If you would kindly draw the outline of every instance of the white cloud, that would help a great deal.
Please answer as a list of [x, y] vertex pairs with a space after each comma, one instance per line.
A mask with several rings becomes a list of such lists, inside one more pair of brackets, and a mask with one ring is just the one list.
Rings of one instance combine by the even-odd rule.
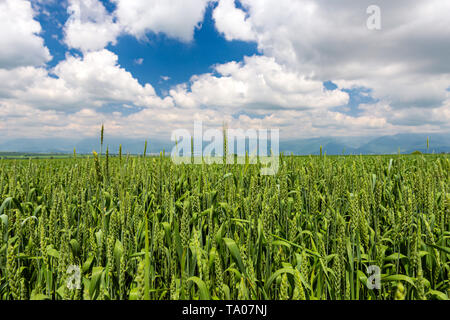
[[363, 86], [373, 89], [374, 97], [388, 102], [395, 108], [419, 107], [424, 108], [438, 108], [445, 99], [445, 90], [450, 82], [450, 66], [447, 59], [450, 54], [450, 20], [447, 15], [450, 10], [450, 2], [438, 0], [423, 1], [419, 0], [378, 1], [381, 11], [382, 29], [378, 31], [368, 30], [366, 26], [367, 15], [366, 10], [373, 1], [365, 0], [356, 2], [349, 0], [331, 2], [324, 0], [265, 0], [242, 0], [249, 13], [248, 21], [256, 34], [259, 49], [266, 55], [274, 57], [278, 63], [294, 68], [303, 74], [310, 75], [319, 80], [332, 80], [342, 87], [349, 86]]
[[157, 34], [162, 33], [169, 37], [185, 42], [192, 41], [195, 29], [203, 20], [204, 13], [209, 0], [192, 0], [188, 1], [180, 0], [111, 0], [116, 4], [116, 8], [112, 13], [108, 13], [103, 4], [98, 0], [70, 0], [67, 10], [69, 17], [64, 27], [65, 36], [64, 41], [71, 48], [79, 49], [84, 52], [101, 50], [109, 44], [115, 45], [120, 34], [129, 34], [139, 39], [145, 39], [147, 33], [152, 32]]
[[[129, 104], [144, 107], [157, 106], [161, 108], [171, 107], [172, 103], [170, 98], [162, 99], [158, 97], [150, 83], [143, 86], [127, 71], [119, 66], [117, 55], [107, 50], [86, 53], [83, 58], [68, 55], [65, 60], [61, 62], [51, 71], [54, 76], [49, 76], [48, 71], [42, 68], [24, 67], [11, 70], [0, 70], [0, 98], [11, 100], [19, 104], [28, 104], [43, 110], [50, 110], [75, 111], [84, 108], [96, 108], [110, 104]], [[6, 79], [14, 79], [14, 81], [6, 81]]]
[[69, 47], [79, 49], [82, 51], [90, 51], [101, 50], [110, 43], [114, 45], [121, 30], [120, 26], [113, 21], [113, 16], [109, 14], [101, 2], [97, 0], [69, 0], [69, 4], [67, 11], [70, 16], [64, 27], [65, 36], [64, 41]]
[[367, 116], [384, 117], [389, 124], [399, 127], [408, 128], [409, 130], [420, 129], [421, 127], [428, 128], [428, 130], [435, 130], [438, 128], [442, 130], [450, 130], [450, 94], [447, 94], [447, 98], [442, 105], [436, 108], [422, 108], [418, 107], [400, 108], [394, 108], [389, 104], [382, 102], [370, 105], [366, 105], [364, 104], [359, 107], [363, 112], [363, 116]]
[[[235, 128], [281, 128], [283, 138], [301, 138], [325, 136], [383, 134], [418, 130], [435, 131], [449, 126], [444, 123], [448, 117], [449, 102], [440, 109], [435, 109], [427, 115], [433, 119], [431, 124], [417, 121], [414, 125], [405, 121], [411, 114], [397, 110], [385, 104], [361, 106], [362, 114], [358, 116], [349, 116], [333, 110], [333, 106], [346, 105], [349, 96], [339, 90], [325, 91], [320, 81], [309, 79], [276, 63], [273, 58], [258, 56], [246, 58], [242, 64], [233, 62], [215, 66], [218, 75], [206, 74], [193, 77], [190, 84], [181, 85], [171, 90], [170, 95], [163, 100], [158, 97], [150, 85], [141, 86], [131, 75], [117, 64], [117, 56], [106, 50], [88, 53], [83, 58], [70, 56], [51, 70], [57, 78], [49, 77], [45, 69], [29, 67], [0, 71], [0, 113], [11, 120], [6, 128], [0, 128], [18, 135], [51, 136], [96, 135], [98, 121], [107, 123], [109, 135], [123, 136], [167, 138], [175, 128], [191, 128], [194, 120], [203, 120], [206, 126], [217, 126], [225, 121]], [[109, 104], [127, 107], [140, 106], [145, 108], [127, 116], [119, 112], [109, 113], [99, 112], [98, 108]], [[1, 78], [14, 78], [13, 82], [6, 82]], [[421, 112], [417, 118], [427, 116]], [[26, 126], [26, 130], [17, 130]], [[447, 114], [444, 119], [441, 114]]]
[[29, 1], [19, 0], [2, 0], [0, 3], [0, 68], [10, 69], [20, 66], [36, 66], [44, 64], [52, 58], [49, 51], [44, 44], [44, 40], [38, 35], [42, 30], [39, 22], [34, 19], [34, 12]]
[[178, 39], [185, 42], [189, 42], [193, 39], [194, 31], [197, 25], [202, 22], [206, 6], [209, 0], [112, 0], [117, 6], [115, 13], [121, 26], [123, 27], [124, 31], [140, 39], [145, 38], [145, 34], [149, 32], [159, 33], [163, 33], [170, 37]]
[[280, 109], [297, 109], [328, 108], [348, 104], [348, 94], [338, 90], [328, 91], [323, 88], [322, 82], [311, 79], [276, 63], [274, 59], [262, 56], [245, 57], [243, 63], [232, 62], [216, 66], [215, 70], [219, 73], [220, 77], [209, 74], [194, 76], [191, 80], [190, 91], [186, 86], [182, 85], [170, 91], [177, 105], [190, 108], [201, 106], [221, 108], [223, 112], [234, 112], [239, 109], [263, 112], [273, 112]]
[[219, 32], [224, 34], [225, 38], [229, 41], [235, 40], [250, 41], [256, 40], [255, 34], [252, 30], [251, 24], [246, 19], [246, 13], [242, 10], [235, 7], [235, 0], [219, 0], [219, 4], [214, 10], [213, 14], [213, 18], [215, 21], [215, 25]]

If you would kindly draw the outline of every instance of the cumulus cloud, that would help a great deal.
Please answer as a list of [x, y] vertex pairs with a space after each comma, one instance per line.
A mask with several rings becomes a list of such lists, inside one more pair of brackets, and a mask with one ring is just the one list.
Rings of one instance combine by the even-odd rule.
[[109, 14], [101, 2], [97, 0], [69, 0], [69, 5], [67, 9], [69, 17], [64, 27], [65, 36], [64, 41], [69, 47], [79, 49], [82, 51], [90, 51], [101, 50], [109, 44], [115, 44], [118, 36], [121, 30], [120, 26], [113, 21], [113, 16]]
[[147, 33], [164, 34], [169, 37], [185, 42], [192, 41], [195, 29], [203, 20], [204, 13], [209, 0], [193, 0], [189, 1], [177, 0], [111, 0], [116, 4], [116, 8], [112, 13], [108, 12], [99, 0], [70, 0], [67, 10], [69, 17], [64, 27], [65, 37], [65, 43], [71, 48], [75, 48], [84, 52], [89, 51], [101, 50], [109, 44], [116, 44], [118, 36], [122, 33], [129, 34], [139, 39], [145, 39]]
[[45, 47], [43, 39], [38, 35], [42, 30], [39, 22], [34, 19], [35, 14], [29, 1], [20, 0], [2, 0], [0, 3], [0, 68], [9, 69], [21, 66], [35, 66], [42, 65], [49, 61], [51, 57], [49, 50]]
[[[153, 87], [149, 83], [143, 86], [127, 71], [118, 65], [118, 56], [105, 49], [100, 51], [86, 53], [83, 57], [68, 56], [49, 72], [43, 68], [23, 67], [10, 70], [0, 70], [0, 80], [0, 97], [20, 103], [26, 103], [43, 110], [54, 110], [75, 111], [84, 108], [96, 108], [111, 104], [129, 104], [144, 107], [158, 106], [160, 108], [165, 108], [173, 105], [170, 98], [161, 99], [157, 96]], [[14, 79], [14, 81], [6, 81], [6, 79]]]
[[291, 71], [283, 66], [276, 63], [275, 59], [262, 56], [245, 57], [243, 63], [232, 62], [215, 66], [215, 70], [220, 75], [206, 74], [192, 77], [189, 90], [184, 84], [169, 91], [177, 105], [189, 108], [203, 106], [220, 108], [224, 111], [235, 111], [240, 109], [255, 110], [260, 112], [275, 111], [281, 109], [297, 109], [328, 108], [348, 104], [348, 94], [339, 90], [329, 91], [324, 89], [322, 82], [310, 79], [296, 72]]
[[259, 48], [265, 55], [274, 57], [278, 63], [287, 65], [305, 74], [313, 74], [315, 78], [325, 81], [330, 79], [341, 86], [363, 86], [373, 89], [374, 98], [387, 100], [394, 108], [420, 107], [425, 108], [435, 108], [441, 106], [445, 98], [445, 89], [450, 81], [450, 65], [447, 60], [450, 55], [450, 20], [448, 16], [450, 5], [448, 1], [433, 0], [427, 1], [414, 0], [378, 1], [382, 19], [381, 30], [375, 31], [366, 28], [366, 9], [372, 2], [368, 0], [358, 1], [345, 0], [333, 2], [322, 0], [315, 1], [309, 0], [242, 0], [249, 13], [248, 22], [256, 33]]
[[384, 117], [388, 123], [394, 126], [402, 127], [411, 130], [420, 129], [421, 127], [426, 128], [431, 131], [435, 131], [436, 129], [445, 130], [450, 130], [450, 97], [448, 97], [440, 107], [428, 109], [416, 107], [404, 108], [393, 108], [389, 103], [381, 102], [371, 105], [366, 105], [364, 104], [359, 106], [363, 116], [367, 116]]
[[218, 6], [214, 9], [213, 16], [217, 30], [221, 33], [224, 34], [225, 38], [229, 41], [235, 40], [250, 41], [256, 40], [256, 38], [251, 25], [247, 19], [246, 21], [246, 13], [242, 10], [235, 7], [235, 0], [219, 0]]
[[145, 38], [146, 32], [163, 33], [169, 37], [175, 38], [185, 42], [189, 42], [193, 39], [194, 31], [197, 25], [202, 22], [205, 10], [209, 0], [113, 0], [117, 7], [115, 13], [119, 24], [123, 27], [124, 31], [140, 39]]

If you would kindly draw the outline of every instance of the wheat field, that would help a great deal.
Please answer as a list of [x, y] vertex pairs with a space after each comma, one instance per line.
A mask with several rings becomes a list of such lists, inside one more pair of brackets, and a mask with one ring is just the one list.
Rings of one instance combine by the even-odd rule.
[[[385, 300], [448, 299], [450, 295], [450, 227], [449, 160], [447, 155], [335, 156], [280, 156], [280, 169], [275, 176], [260, 176], [260, 165], [174, 165], [169, 157], [113, 156], [101, 153], [84, 158], [44, 160], [0, 160], [0, 299], [111, 300], [125, 299], [176, 300], [182, 299], [271, 300]], [[379, 271], [379, 289], [371, 287], [371, 271]]]

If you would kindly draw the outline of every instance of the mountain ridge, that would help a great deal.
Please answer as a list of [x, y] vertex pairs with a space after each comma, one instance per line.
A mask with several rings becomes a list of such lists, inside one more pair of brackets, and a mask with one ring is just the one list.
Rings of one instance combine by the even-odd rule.
[[[424, 152], [446, 153], [450, 152], [450, 133], [441, 133], [439, 134], [403, 134], [379, 136], [353, 137], [325, 137], [302, 139], [281, 140], [279, 150], [285, 154], [308, 155], [316, 155], [320, 153], [320, 148], [329, 155], [349, 154], [394, 154], [399, 152], [404, 154], [416, 151]], [[95, 150], [100, 152], [100, 138], [69, 139], [61, 138], [21, 138], [0, 142], [0, 152], [57, 153], [72, 153], [74, 148], [81, 154], [87, 154]], [[123, 153], [138, 154], [143, 154], [145, 139], [140, 139], [117, 137], [104, 137], [103, 153], [109, 147], [109, 153], [118, 153], [120, 143]], [[173, 142], [168, 141], [148, 139], [148, 148], [147, 153], [158, 153], [165, 149], [166, 154], [170, 153], [174, 145]], [[427, 150], [427, 137], [430, 138], [430, 146]]]

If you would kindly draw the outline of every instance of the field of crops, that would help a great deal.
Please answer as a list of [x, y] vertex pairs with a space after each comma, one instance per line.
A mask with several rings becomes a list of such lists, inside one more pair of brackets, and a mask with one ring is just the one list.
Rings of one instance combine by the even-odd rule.
[[[88, 159], [0, 160], [0, 299], [233, 299], [336, 299], [340, 300], [411, 299], [448, 299], [450, 295], [450, 228], [449, 160], [447, 155], [405, 156], [327, 156], [305, 157], [283, 156], [276, 176], [260, 176], [260, 165], [174, 165], [168, 157], [108, 157], [95, 155]], [[381, 272], [381, 288], [371, 289], [378, 281], [371, 276], [378, 265]]]

